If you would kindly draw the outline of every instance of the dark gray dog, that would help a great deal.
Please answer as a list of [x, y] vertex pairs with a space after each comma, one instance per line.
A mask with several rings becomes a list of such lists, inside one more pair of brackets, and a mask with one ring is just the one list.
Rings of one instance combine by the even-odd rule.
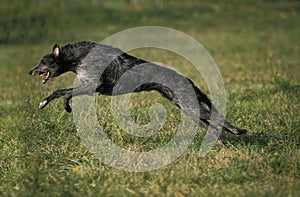
[[42, 59], [39, 64], [32, 68], [29, 72], [30, 75], [35, 75], [46, 76], [42, 83], [46, 84], [51, 79], [69, 71], [75, 72], [81, 83], [77, 87], [59, 89], [55, 91], [41, 102], [39, 106], [40, 109], [44, 108], [48, 103], [54, 99], [64, 96], [64, 107], [67, 112], [72, 112], [69, 103], [72, 97], [80, 95], [92, 95], [96, 92], [106, 95], [117, 95], [126, 94], [132, 92], [148, 91], [155, 90], [159, 92], [182, 110], [186, 114], [206, 129], [210, 126], [212, 132], [217, 131], [216, 126], [220, 126], [230, 133], [238, 135], [246, 133], [248, 131], [236, 127], [229, 123], [216, 109], [207, 96], [198, 89], [191, 80], [183, 76], [172, 70], [129, 55], [119, 49], [110, 46], [84, 41], [60, 47], [54, 44], [52, 53], [45, 55]]

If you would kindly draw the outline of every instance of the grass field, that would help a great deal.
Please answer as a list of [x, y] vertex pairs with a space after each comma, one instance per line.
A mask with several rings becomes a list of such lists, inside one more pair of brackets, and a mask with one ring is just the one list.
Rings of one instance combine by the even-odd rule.
[[[98, 1], [86, 1], [72, 0], [64, 4], [60, 1], [29, 1], [5, 0], [0, 2], [1, 17], [0, 22], [0, 76], [0, 196], [300, 196], [300, 66], [299, 54], [300, 32], [300, 3], [296, 1], [220, 1], [217, 2], [191, 0], [185, 1], [162, 1], [163, 5], [158, 5], [157, 1]], [[132, 173], [112, 168], [95, 158], [87, 149], [79, 137], [72, 115], [64, 112], [62, 98], [53, 102], [43, 110], [38, 110], [38, 103], [55, 89], [73, 85], [74, 74], [66, 74], [46, 85], [41, 84], [42, 78], [28, 76], [28, 70], [39, 61], [43, 54], [50, 52], [54, 43], [64, 44], [83, 40], [99, 42], [114, 33], [133, 27], [153, 25], [170, 27], [181, 31], [197, 39], [210, 53], [218, 65], [224, 81], [227, 95], [227, 117], [235, 124], [250, 131], [247, 135], [238, 136], [222, 133], [223, 138], [229, 143], [227, 147], [216, 144], [204, 158], [197, 157], [205, 130], [200, 129], [189, 148], [176, 162], [158, 170], [140, 173]], [[148, 109], [152, 103], [159, 102], [164, 105], [168, 112], [168, 117], [165, 125], [158, 134], [150, 138], [135, 138], [118, 128], [110, 111], [110, 98], [105, 96], [96, 97], [99, 120], [105, 131], [119, 146], [136, 149], [151, 149], [164, 145], [177, 131], [179, 111], [156, 92], [134, 94], [131, 99], [131, 112], [134, 119], [141, 124], [149, 122]], [[207, 93], [204, 81], [189, 63], [182, 58], [164, 51], [153, 49], [133, 50], [132, 54], [151, 60], [168, 64], [191, 78]]]

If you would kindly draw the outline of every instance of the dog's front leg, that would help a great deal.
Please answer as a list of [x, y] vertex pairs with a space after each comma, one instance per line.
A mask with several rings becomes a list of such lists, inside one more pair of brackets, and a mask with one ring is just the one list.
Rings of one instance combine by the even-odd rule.
[[85, 85], [87, 86], [83, 86], [76, 88], [75, 88], [71, 91], [67, 92], [64, 97], [64, 107], [66, 111], [70, 113], [72, 110], [69, 103], [72, 98], [73, 97], [81, 95], [93, 95], [93, 94], [96, 90], [96, 88], [92, 85]]
[[73, 90], [73, 88], [60, 88], [62, 89], [58, 89], [52, 93], [52, 94], [47, 97], [41, 102], [40, 101], [39, 108], [42, 109], [49, 103], [54, 99], [58, 98], [65, 95], [68, 92], [72, 92]]

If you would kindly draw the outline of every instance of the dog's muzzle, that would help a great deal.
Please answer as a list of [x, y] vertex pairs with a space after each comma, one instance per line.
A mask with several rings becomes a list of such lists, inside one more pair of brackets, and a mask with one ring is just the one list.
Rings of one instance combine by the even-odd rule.
[[40, 69], [37, 69], [38, 65], [35, 66], [29, 70], [29, 75], [37, 75], [39, 71], [38, 70]]

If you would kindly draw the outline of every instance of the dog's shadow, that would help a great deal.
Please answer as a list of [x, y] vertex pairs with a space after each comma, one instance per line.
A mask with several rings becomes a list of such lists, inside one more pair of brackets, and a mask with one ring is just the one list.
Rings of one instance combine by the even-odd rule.
[[234, 136], [227, 133], [222, 134], [222, 136], [221, 137], [227, 142], [233, 145], [234, 146], [253, 146], [262, 147], [267, 146], [272, 138], [271, 136], [265, 133], [261, 132], [248, 132], [247, 134], [238, 136]]

